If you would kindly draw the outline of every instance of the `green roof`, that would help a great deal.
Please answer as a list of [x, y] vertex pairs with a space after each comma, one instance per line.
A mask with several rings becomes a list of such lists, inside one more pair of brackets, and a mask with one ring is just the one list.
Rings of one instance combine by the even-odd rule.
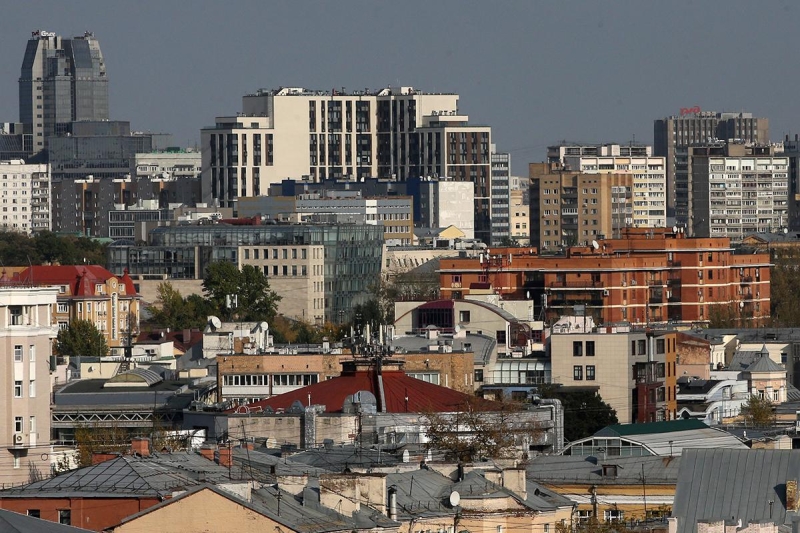
[[684, 420], [678, 420], [646, 423], [626, 424], [619, 424], [608, 426], [598, 431], [595, 436], [622, 436], [648, 434], [666, 433], [708, 428], [709, 426], [700, 420], [694, 419], [688, 419]]

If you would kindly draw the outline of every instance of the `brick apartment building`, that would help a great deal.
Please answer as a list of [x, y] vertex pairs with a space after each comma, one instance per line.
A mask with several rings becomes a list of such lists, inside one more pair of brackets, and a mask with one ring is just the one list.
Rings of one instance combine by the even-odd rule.
[[684, 233], [668, 229], [640, 229], [626, 228], [619, 239], [597, 240], [595, 246], [573, 246], [558, 256], [541, 256], [531, 249], [492, 249], [474, 258], [443, 258], [440, 263], [440, 285], [443, 298], [460, 299], [472, 293], [484, 294], [489, 290], [509, 300], [533, 300], [537, 315], [550, 319], [572, 314], [577, 306], [586, 306], [582, 309], [599, 323], [628, 321], [636, 324], [674, 321], [688, 323], [707, 323], [716, 316], [724, 316], [743, 325], [761, 325], [770, 315], [770, 264], [768, 254], [735, 254], [728, 238], [687, 238]]

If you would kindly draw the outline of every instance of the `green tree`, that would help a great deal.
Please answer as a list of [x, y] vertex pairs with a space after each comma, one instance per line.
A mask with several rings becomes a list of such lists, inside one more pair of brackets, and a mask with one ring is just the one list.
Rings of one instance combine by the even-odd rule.
[[89, 320], [72, 320], [68, 327], [60, 331], [57, 336], [55, 349], [60, 356], [76, 356], [103, 357], [108, 355], [109, 350], [104, 336]]
[[800, 298], [800, 250], [786, 249], [775, 253], [773, 259], [773, 267], [771, 268], [770, 291], [772, 326], [777, 327], [800, 327], [800, 307], [796, 303]]
[[[270, 321], [277, 315], [277, 305], [281, 297], [271, 290], [268, 279], [261, 270], [251, 265], [245, 265], [241, 271], [232, 263], [225, 261], [213, 262], [207, 269], [203, 282], [203, 291], [216, 313], [225, 320]], [[227, 299], [236, 297], [237, 302], [235, 308], [227, 306]]]
[[767, 399], [752, 394], [748, 399], [747, 403], [741, 408], [741, 414], [746, 424], [753, 427], [770, 427], [775, 424], [776, 418], [771, 402]]
[[564, 435], [566, 440], [573, 441], [590, 436], [604, 427], [618, 423], [616, 412], [610, 405], [603, 401], [599, 394], [593, 390], [579, 389], [572, 390], [552, 385], [546, 385], [539, 388], [540, 395], [544, 398], [560, 399], [564, 410], [564, 424], [565, 430]]

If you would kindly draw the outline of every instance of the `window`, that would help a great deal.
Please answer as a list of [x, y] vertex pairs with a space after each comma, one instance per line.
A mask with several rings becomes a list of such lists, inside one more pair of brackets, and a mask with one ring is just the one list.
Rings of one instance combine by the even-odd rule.
[[583, 354], [583, 342], [581, 341], [573, 341], [573, 356], [582, 356]]
[[417, 372], [419, 373], [412, 372], [408, 372], [407, 375], [412, 378], [418, 379], [425, 382], [434, 384], [439, 386], [440, 382], [440, 377], [439, 373], [433, 372]]
[[23, 325], [23, 321], [22, 306], [18, 306], [9, 306], [10, 325]]
[[585, 509], [583, 510], [579, 509], [577, 513], [577, 517], [579, 522], [582, 523], [588, 522], [592, 517], [592, 510]]
[[22, 362], [23, 360], [23, 349], [22, 345], [15, 345], [14, 348], [14, 361], [17, 362]]
[[59, 523], [65, 525], [71, 525], [71, 510], [67, 509], [62, 509], [58, 511], [59, 515]]
[[459, 322], [466, 322], [466, 323], [470, 322], [470, 311], [459, 311]]
[[474, 381], [477, 382], [483, 382], [484, 378], [484, 373], [483, 369], [478, 369], [474, 370]]
[[64, 302], [59, 302], [57, 305], [57, 311], [58, 313], [62, 313], [64, 314], [69, 312], [69, 307], [68, 303]]
[[595, 356], [595, 341], [586, 341], [586, 356]]
[[40, 513], [40, 509], [28, 509], [27, 511], [27, 515], [31, 517], [37, 518], [41, 518]]
[[14, 381], [14, 397], [17, 398], [22, 398], [22, 381], [20, 380], [18, 381]]
[[23, 417], [19, 416], [16, 416], [14, 420], [14, 432], [21, 433], [23, 430]]
[[644, 340], [638, 340], [638, 355], [642, 355], [646, 354], [646, 341]]
[[620, 510], [613, 509], [609, 510], [604, 510], [604, 519], [607, 521], [622, 521], [624, 518], [624, 512]]
[[573, 378], [576, 382], [577, 381], [583, 380], [583, 367], [578, 365], [577, 365], [573, 367]]
[[36, 381], [34, 380], [30, 380], [29, 383], [29, 397], [34, 398], [36, 395]]
[[664, 354], [665, 352], [665, 340], [663, 339], [657, 339], [656, 342], [656, 350], [658, 354]]
[[29, 345], [29, 361], [31, 362], [35, 362], [36, 360], [36, 356], [35, 345]]
[[589, 380], [594, 381], [595, 379], [595, 366], [593, 365], [588, 365], [586, 368], [586, 380]]
[[497, 343], [500, 344], [506, 344], [506, 331], [504, 330], [498, 330], [497, 332], [496, 330], [496, 335]]

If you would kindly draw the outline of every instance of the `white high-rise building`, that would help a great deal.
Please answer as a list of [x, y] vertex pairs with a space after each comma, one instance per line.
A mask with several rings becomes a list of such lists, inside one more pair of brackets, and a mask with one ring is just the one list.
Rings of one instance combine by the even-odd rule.
[[50, 168], [49, 164], [27, 164], [22, 160], [0, 161], [0, 210], [0, 230], [20, 232], [30, 234], [36, 232], [51, 230], [51, 189]]
[[51, 308], [56, 304], [58, 288], [15, 284], [3, 276], [0, 280], [0, 352], [3, 356], [0, 360], [0, 397], [3, 407], [0, 411], [0, 471], [3, 484], [29, 482], [33, 470], [47, 478], [50, 473], [50, 395], [51, 389], [49, 372], [52, 341], [56, 336], [58, 330], [52, 320]]

